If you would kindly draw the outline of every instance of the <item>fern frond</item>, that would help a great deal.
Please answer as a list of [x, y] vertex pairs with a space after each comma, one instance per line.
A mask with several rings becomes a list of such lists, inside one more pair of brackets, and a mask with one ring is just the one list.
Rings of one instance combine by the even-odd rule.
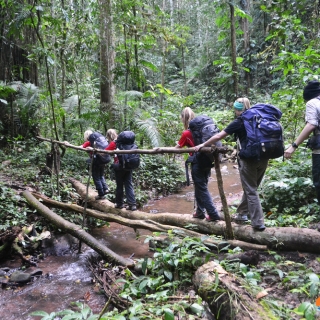
[[78, 95], [74, 95], [64, 100], [64, 102], [62, 104], [62, 108], [66, 109], [64, 110], [69, 113], [74, 111], [74, 108], [78, 106], [79, 100], [79, 99]]
[[136, 119], [135, 122], [136, 126], [139, 131], [143, 132], [150, 142], [153, 147], [160, 147], [162, 144], [161, 137], [158, 131], [156, 126], [156, 122], [152, 119], [151, 118], [144, 120], [140, 119]]

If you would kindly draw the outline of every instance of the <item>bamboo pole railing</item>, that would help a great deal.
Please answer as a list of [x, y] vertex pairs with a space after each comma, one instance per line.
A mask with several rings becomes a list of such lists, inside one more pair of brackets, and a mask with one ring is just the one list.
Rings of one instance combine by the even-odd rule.
[[[179, 154], [186, 153], [190, 153], [195, 152], [193, 148], [186, 148], [164, 147], [158, 147], [151, 149], [145, 149], [123, 150], [103, 150], [89, 147], [87, 148], [83, 148], [80, 146], [76, 146], [71, 144], [67, 142], [63, 142], [38, 136], [37, 137], [38, 140], [52, 143], [56, 143], [60, 145], [80, 151], [91, 152], [95, 152], [111, 154], [156, 154], [175, 153]], [[224, 154], [231, 150], [227, 147], [215, 147], [214, 145], [211, 147], [205, 147], [201, 148], [198, 152], [203, 152], [208, 153], [215, 152]]]

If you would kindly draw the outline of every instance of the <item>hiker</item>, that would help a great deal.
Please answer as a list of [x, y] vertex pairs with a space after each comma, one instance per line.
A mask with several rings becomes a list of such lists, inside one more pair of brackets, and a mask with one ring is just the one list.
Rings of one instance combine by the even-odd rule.
[[[257, 190], [262, 180], [268, 164], [268, 159], [253, 160], [251, 159], [241, 159], [238, 157], [239, 172], [243, 190], [244, 192], [240, 203], [237, 209], [237, 214], [234, 220], [237, 221], [248, 221], [248, 215], [251, 219], [251, 224], [254, 230], [261, 231], [265, 231], [264, 217], [259, 197]], [[229, 135], [234, 135], [240, 144], [238, 148], [243, 147], [246, 142], [247, 135], [243, 120], [239, 118], [243, 112], [250, 108], [250, 100], [244, 97], [236, 100], [233, 105], [235, 114], [237, 118], [230, 123], [226, 128], [205, 142], [196, 146], [195, 151], [199, 150], [203, 147], [208, 146]]]
[[[109, 189], [104, 176], [105, 164], [101, 162], [95, 157], [93, 158], [94, 155], [90, 152], [90, 158], [92, 162], [93, 160], [92, 167], [92, 175], [95, 186], [97, 191], [98, 191], [98, 195], [94, 198], [97, 200], [105, 199], [105, 195], [108, 193]], [[93, 131], [91, 130], [86, 130], [84, 133], [84, 138], [85, 142], [80, 147], [85, 148], [92, 147], [90, 140], [89, 142], [90, 135], [92, 138]]]
[[[193, 215], [194, 218], [204, 219], [204, 218], [208, 221], [217, 221], [222, 220], [214, 204], [211, 196], [208, 190], [208, 180], [210, 176], [211, 172], [211, 166], [207, 167], [202, 165], [197, 159], [196, 155], [191, 155], [191, 173], [194, 184], [195, 196], [197, 207]], [[190, 107], [186, 107], [181, 113], [181, 120], [184, 126], [185, 131], [183, 131], [179, 141], [177, 143], [176, 148], [189, 147], [193, 147], [195, 146], [193, 137], [192, 133], [189, 129], [189, 124], [191, 120], [195, 118], [195, 114]], [[205, 215], [205, 211], [207, 212], [207, 216]]]
[[[128, 169], [124, 169], [120, 163], [118, 155], [114, 155], [114, 162], [112, 166], [114, 170], [116, 183], [116, 188], [115, 207], [120, 209], [124, 208], [124, 187], [128, 206], [125, 209], [133, 211], [137, 210], [135, 197], [132, 180], [132, 174], [133, 170]], [[118, 136], [115, 129], [109, 129], [107, 132], [107, 138], [109, 142], [108, 147], [104, 150], [117, 150], [117, 140]]]
[[306, 112], [305, 119], [306, 123], [305, 126], [299, 135], [288, 149], [286, 149], [284, 154], [285, 158], [290, 159], [292, 155], [301, 143], [309, 137], [313, 131], [313, 136], [309, 140], [307, 145], [312, 151], [312, 172], [313, 182], [316, 192], [318, 203], [320, 206], [320, 82], [315, 80], [309, 82], [304, 88], [303, 97], [306, 103]]

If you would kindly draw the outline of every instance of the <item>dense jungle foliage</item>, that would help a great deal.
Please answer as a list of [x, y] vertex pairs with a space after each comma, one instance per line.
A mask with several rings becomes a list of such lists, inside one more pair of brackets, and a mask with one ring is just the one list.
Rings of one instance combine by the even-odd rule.
[[[14, 186], [30, 186], [51, 197], [65, 201], [72, 200], [76, 196], [67, 183], [69, 175], [87, 183], [86, 154], [70, 149], [61, 149], [61, 169], [58, 176], [42, 175], [47, 155], [52, 151], [50, 142], [39, 142], [36, 137], [41, 136], [78, 145], [83, 144], [83, 132], [89, 128], [105, 133], [107, 129], [114, 128], [118, 131], [133, 130], [140, 148], [148, 149], [159, 146], [174, 146], [183, 129], [180, 119], [180, 111], [188, 105], [198, 114], [204, 113], [212, 117], [222, 130], [233, 118], [232, 105], [236, 97], [247, 96], [252, 103], [267, 102], [277, 106], [283, 113], [282, 122], [286, 146], [293, 142], [304, 125], [304, 104], [302, 90], [308, 80], [320, 78], [320, 2], [308, 0], [293, 1], [285, 0], [237, 1], [213, 0], [91, 1], [28, 1], [0, 0], [0, 150], [1, 170], [0, 197], [1, 201], [0, 230], [35, 222], [39, 229], [44, 228], [41, 219], [34, 221], [34, 214], [14, 190]], [[284, 226], [311, 227], [319, 221], [319, 211], [312, 184], [310, 150], [301, 146], [290, 161], [281, 158], [271, 161], [261, 188], [262, 204], [267, 216], [266, 226]], [[183, 156], [142, 156], [142, 164], [134, 178], [137, 201], [141, 205], [151, 197], [176, 192], [184, 183]], [[318, 283], [313, 275], [299, 283], [299, 294], [314, 298]], [[250, 285], [259, 283], [258, 271], [248, 270], [240, 264], [229, 269], [236, 268]], [[273, 265], [264, 267], [278, 273], [285, 286], [301, 276], [299, 266], [288, 278]], [[292, 319], [292, 309], [270, 302], [279, 319]], [[310, 305], [305, 305], [295, 312], [307, 317], [315, 312]], [[140, 291], [157, 285], [155, 281], [137, 285]], [[173, 319], [171, 311], [164, 308], [165, 319]], [[236, 143], [229, 137], [223, 142], [231, 147]], [[286, 264], [276, 254], [274, 261]], [[129, 284], [123, 294], [130, 297]], [[161, 262], [155, 261], [153, 267], [157, 270]], [[201, 314], [196, 304], [193, 314]], [[124, 319], [111, 314], [109, 319]], [[115, 185], [110, 181], [111, 192]], [[141, 312], [141, 304], [135, 308]], [[112, 191], [108, 197], [112, 200]]]

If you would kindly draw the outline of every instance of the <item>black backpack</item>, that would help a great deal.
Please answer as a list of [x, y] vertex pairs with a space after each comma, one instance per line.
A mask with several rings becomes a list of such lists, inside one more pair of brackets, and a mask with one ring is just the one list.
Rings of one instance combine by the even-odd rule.
[[283, 156], [284, 152], [283, 132], [282, 127], [279, 121], [281, 119], [282, 113], [279, 109], [272, 105], [268, 104], [259, 103], [242, 113], [240, 117], [243, 120], [247, 135], [246, 141], [245, 145], [241, 145], [241, 148], [239, 152], [239, 157], [242, 159], [251, 159], [255, 160], [264, 159], [274, 159]]
[[[199, 115], [189, 122], [189, 130], [191, 131], [195, 145], [199, 145], [199, 144], [203, 143], [213, 136], [220, 132], [219, 129], [211, 118], [205, 115]], [[196, 155], [196, 161], [205, 167], [213, 167], [214, 157], [212, 153], [208, 153], [198, 152]], [[219, 141], [214, 144], [218, 147], [222, 147], [222, 143]], [[221, 159], [222, 155], [219, 155], [220, 160]]]
[[[118, 136], [116, 142], [117, 149], [122, 150], [131, 150], [138, 149], [137, 145], [135, 143], [135, 136], [134, 132], [130, 131], [122, 131]], [[140, 155], [138, 154], [118, 154], [119, 161], [120, 167], [119, 165], [119, 169], [130, 170], [136, 169], [139, 167], [140, 163]]]
[[[93, 132], [89, 137], [90, 146], [93, 148], [98, 149], [104, 150], [108, 145], [108, 142], [105, 136], [98, 132]], [[94, 159], [95, 163], [100, 164], [106, 164], [110, 162], [111, 160], [111, 158], [109, 154], [103, 153], [97, 153], [94, 155]]]

